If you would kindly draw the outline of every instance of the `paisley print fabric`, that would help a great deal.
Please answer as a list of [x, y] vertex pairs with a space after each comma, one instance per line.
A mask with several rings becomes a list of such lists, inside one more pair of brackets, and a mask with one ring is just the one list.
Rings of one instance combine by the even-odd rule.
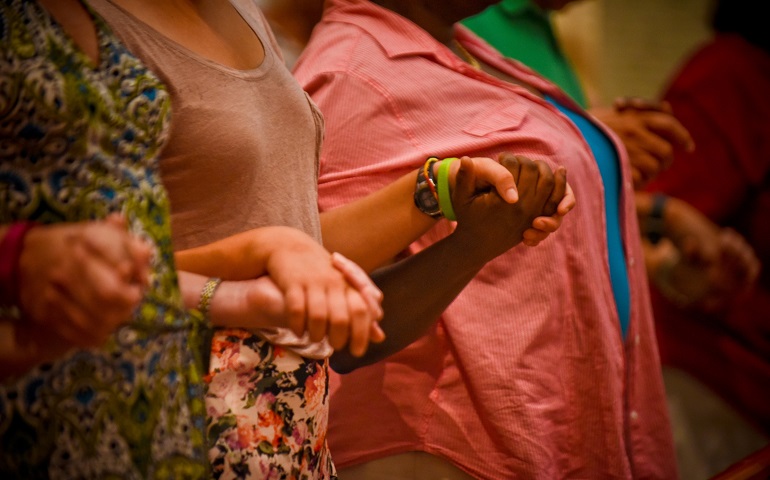
[[122, 212], [128, 220], [130, 230], [155, 245], [150, 289], [129, 325], [119, 330], [104, 349], [72, 352], [65, 357], [0, 384], [0, 478], [125, 479], [154, 478], [204, 478], [208, 476], [205, 441], [204, 373], [209, 329], [198, 317], [184, 310], [178, 287], [170, 239], [169, 204], [157, 173], [157, 156], [169, 129], [170, 100], [160, 81], [121, 45], [102, 21], [95, 17], [100, 51], [99, 63], [94, 65], [39, 5], [27, 0], [6, 0], [0, 7], [0, 223], [31, 219], [45, 224], [103, 218], [113, 212]]
[[206, 402], [209, 418], [209, 435], [212, 445], [209, 456], [215, 478], [219, 480], [246, 479], [281, 480], [285, 479], [306, 480], [337, 478], [326, 441], [328, 421], [328, 360], [306, 359], [289, 349], [274, 345], [264, 339], [242, 330], [217, 330], [213, 340], [208, 392]]

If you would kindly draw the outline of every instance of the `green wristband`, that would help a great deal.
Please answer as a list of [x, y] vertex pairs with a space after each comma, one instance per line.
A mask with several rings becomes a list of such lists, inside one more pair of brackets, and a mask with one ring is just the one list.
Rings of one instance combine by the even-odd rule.
[[445, 218], [451, 221], [456, 221], [456, 217], [451, 202], [451, 195], [449, 187], [449, 169], [452, 163], [459, 158], [446, 158], [440, 163], [438, 172], [437, 183], [438, 181], [437, 190], [439, 201], [439, 206]]

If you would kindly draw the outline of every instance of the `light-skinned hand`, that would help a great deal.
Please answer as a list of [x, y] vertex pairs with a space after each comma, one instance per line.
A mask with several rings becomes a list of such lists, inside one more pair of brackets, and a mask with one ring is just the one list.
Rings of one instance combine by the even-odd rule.
[[[382, 318], [381, 300], [383, 294], [370, 282], [362, 281], [359, 276], [345, 273], [346, 263], [342, 270], [333, 264], [332, 257], [322, 246], [298, 230], [287, 229], [282, 236], [280, 248], [276, 248], [268, 257], [266, 267], [268, 275], [284, 293], [290, 328], [299, 336], [308, 331], [311, 341], [320, 341], [326, 336], [331, 346], [336, 349], [343, 348], [352, 339], [349, 347], [353, 355], [363, 355], [369, 342], [372, 325]], [[337, 265], [345, 264], [338, 259]]]
[[36, 227], [27, 234], [19, 262], [19, 301], [24, 324], [32, 328], [42, 329], [75, 347], [100, 347], [115, 329], [129, 321], [133, 312], [140, 302], [148, 282], [151, 247], [143, 241], [127, 232], [125, 222], [121, 216], [112, 216], [107, 220], [60, 224]]

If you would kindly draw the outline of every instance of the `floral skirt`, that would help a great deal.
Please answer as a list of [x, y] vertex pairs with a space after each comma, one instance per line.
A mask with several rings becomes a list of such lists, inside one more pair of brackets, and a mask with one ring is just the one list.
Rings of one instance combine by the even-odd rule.
[[328, 422], [328, 360], [316, 360], [304, 358], [290, 350], [273, 345], [258, 335], [239, 329], [216, 330], [213, 341], [206, 405], [208, 415], [209, 457], [214, 478], [219, 480], [248, 479], [281, 480], [286, 479], [307, 480], [336, 479], [336, 474], [326, 442]]

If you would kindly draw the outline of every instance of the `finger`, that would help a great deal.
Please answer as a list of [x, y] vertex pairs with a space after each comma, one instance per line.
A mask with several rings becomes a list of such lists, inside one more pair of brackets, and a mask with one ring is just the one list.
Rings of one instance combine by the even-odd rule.
[[369, 339], [370, 343], [382, 343], [386, 339], [386, 335], [384, 331], [377, 321], [372, 321], [370, 326]]
[[150, 279], [151, 266], [152, 248], [149, 243], [137, 237], [133, 237], [128, 240], [127, 245], [129, 255], [133, 260], [133, 269], [131, 277], [131, 281], [143, 286], [149, 285]]
[[624, 138], [624, 143], [629, 144], [629, 153], [632, 163], [636, 164], [636, 157], [642, 154], [645, 154], [652, 158], [656, 164], [655, 171], [668, 168], [673, 161], [674, 157], [674, 145], [665, 136], [661, 135], [649, 128], [649, 124], [646, 124], [646, 128], [638, 128]]
[[84, 226], [76, 240], [83, 244], [91, 254], [101, 257], [104, 261], [118, 269], [121, 274], [127, 278], [131, 276], [133, 269], [133, 261], [128, 246], [129, 237], [127, 232], [115, 226], [104, 223], [91, 223]]
[[76, 276], [72, 278], [66, 278], [64, 273], [52, 277], [52, 281], [80, 306], [87, 314], [94, 318], [102, 317], [111, 321], [117, 316], [120, 320], [114, 321], [127, 321], [130, 314], [142, 299], [142, 288], [127, 282], [113, 266], [104, 262], [102, 258], [93, 256], [84, 245], [75, 245], [72, 251], [75, 268], [73, 272]]
[[525, 199], [529, 202], [533, 202], [533, 197], [537, 195], [537, 184], [540, 170], [536, 162], [524, 157], [517, 157], [517, 161], [519, 162], [519, 174], [517, 184], [519, 190], [520, 198]]
[[361, 298], [354, 290], [348, 290], [347, 295], [350, 315], [351, 317], [351, 335], [349, 343], [349, 350], [352, 355], [358, 357], [363, 356], [368, 348], [370, 328], [372, 323], [372, 319]]
[[58, 316], [47, 319], [50, 328], [73, 345], [81, 348], [98, 347], [103, 345], [111, 331], [106, 329], [98, 322], [65, 292], [56, 288], [48, 289], [46, 302], [50, 305], [56, 305]]
[[341, 272], [347, 281], [357, 290], [361, 293], [369, 308], [375, 318], [382, 318], [383, 312], [381, 305], [383, 298], [383, 293], [374, 283], [364, 270], [354, 262], [337, 252], [332, 252], [332, 265]]
[[534, 229], [528, 229], [523, 232], [522, 236], [523, 240], [527, 240], [531, 242], [535, 242], [539, 243], [546, 239], [551, 233], [545, 231]]
[[558, 205], [566, 193], [567, 181], [566, 182], [567, 172], [565, 166], [559, 166], [553, 175], [554, 183], [552, 193], [546, 202], [542, 212], [543, 216], [549, 216], [554, 215], [557, 211]]
[[563, 217], [560, 215], [554, 215], [556, 216], [545, 217], [543, 216], [534, 218], [532, 225], [532, 229], [548, 233], [552, 233], [558, 230], [561, 225]]
[[730, 228], [725, 228], [720, 231], [720, 239], [723, 244], [723, 254], [724, 260], [736, 273], [740, 277], [748, 283], [753, 283], [759, 272], [759, 261], [750, 245], [746, 242], [742, 235]]
[[329, 317], [328, 331], [327, 336], [329, 343], [335, 350], [339, 350], [347, 344], [350, 332], [351, 321], [345, 289], [332, 288], [327, 291]]
[[310, 339], [314, 342], [319, 342], [327, 335], [329, 313], [326, 290], [318, 287], [311, 287], [307, 289], [307, 317], [308, 331], [310, 335]]
[[455, 213], [458, 214], [458, 206], [466, 204], [471, 201], [475, 194], [475, 190], [476, 180], [474, 164], [468, 157], [462, 157], [459, 162], [454, 162], [460, 164], [456, 177], [456, 183], [455, 190], [452, 194], [452, 202], [455, 209]]
[[117, 213], [112, 213], [107, 216], [104, 221], [108, 224], [113, 226], [121, 230], [127, 230], [127, 220], [123, 214], [115, 212]]
[[650, 115], [645, 118], [646, 124], [650, 130], [664, 139], [668, 142], [675, 148], [683, 149], [688, 152], [692, 152], [695, 148], [695, 144], [694, 140], [687, 129], [672, 114], [662, 114]]
[[520, 192], [518, 190], [519, 181], [521, 177], [521, 163], [520, 158], [508, 152], [504, 152], [499, 155], [498, 159], [500, 164], [508, 170], [511, 174], [513, 178], [514, 182], [517, 186], [517, 197], [520, 196]]
[[304, 334], [307, 327], [306, 318], [307, 303], [306, 296], [304, 289], [300, 286], [295, 285], [288, 288], [285, 293], [286, 314], [288, 318], [288, 323], [289, 327], [296, 335], [301, 337]]
[[647, 111], [670, 112], [671, 106], [666, 102], [662, 102], [655, 100], [632, 96], [625, 97], [618, 97], [613, 102], [614, 109], [619, 112], [630, 109], [642, 111]]
[[565, 194], [557, 209], [557, 213], [562, 216], [563, 216], [570, 212], [576, 205], [576, 197], [571, 186], [567, 182], [566, 190]]
[[510, 171], [498, 162], [488, 158], [472, 158], [476, 175], [477, 181], [483, 185], [491, 185], [506, 202], [512, 204], [518, 200], [518, 193], [515, 181]]
[[540, 206], [542, 212], [546, 203], [553, 192], [555, 185], [554, 174], [549, 165], [542, 161], [534, 162], [538, 170], [538, 177], [536, 191]]
[[647, 151], [637, 150], [633, 152], [629, 151], [630, 158], [632, 166], [633, 177], [635, 185], [640, 184], [645, 184], [658, 175], [663, 168], [662, 161], [646, 152]]

